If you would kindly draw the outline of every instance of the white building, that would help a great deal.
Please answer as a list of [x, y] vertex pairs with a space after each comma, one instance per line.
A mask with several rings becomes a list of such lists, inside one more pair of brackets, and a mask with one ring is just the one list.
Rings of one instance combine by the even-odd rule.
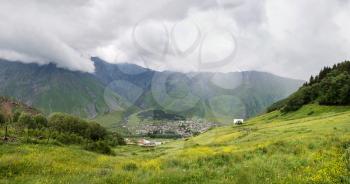
[[235, 125], [243, 124], [244, 123], [244, 119], [234, 119], [233, 122]]

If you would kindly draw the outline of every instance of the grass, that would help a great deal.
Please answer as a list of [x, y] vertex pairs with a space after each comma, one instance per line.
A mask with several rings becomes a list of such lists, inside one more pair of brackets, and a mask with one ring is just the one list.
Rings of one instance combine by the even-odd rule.
[[107, 113], [109, 114], [100, 115], [93, 119], [94, 121], [98, 122], [107, 129], [113, 131], [121, 130], [122, 128], [123, 115], [123, 111], [113, 111], [115, 112]]
[[0, 145], [0, 183], [209, 183], [314, 183], [350, 183], [350, 107], [328, 107], [313, 105], [309, 105], [296, 112], [284, 115], [278, 112], [269, 113], [250, 120], [244, 126], [233, 126], [219, 127], [191, 139], [174, 141], [170, 142], [159, 147], [148, 149], [135, 146], [122, 146], [114, 149], [116, 156], [106, 156], [85, 151], [73, 146], [67, 147], [39, 144], [6, 144]]

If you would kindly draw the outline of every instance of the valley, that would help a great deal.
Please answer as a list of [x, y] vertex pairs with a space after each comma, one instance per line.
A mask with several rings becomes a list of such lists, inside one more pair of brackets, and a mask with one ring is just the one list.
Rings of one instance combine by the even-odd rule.
[[[350, 62], [343, 62], [328, 70], [326, 75], [322, 69], [316, 81], [313, 77], [289, 97], [273, 104], [264, 113], [248, 119], [241, 124], [216, 119], [212, 121], [196, 116], [189, 119], [186, 115], [157, 109], [149, 109], [143, 110], [139, 107], [124, 111], [116, 111], [99, 115], [91, 121], [65, 113], [53, 113], [46, 117], [38, 110], [18, 101], [4, 97], [0, 98], [0, 135], [3, 139], [0, 143], [0, 183], [134, 183], [138, 184], [155, 183], [238, 183], [291, 183], [320, 183], [329, 184], [350, 182], [350, 109], [347, 90], [348, 81], [341, 78], [348, 75]], [[319, 104], [324, 99], [338, 101], [336, 105]], [[323, 83], [329, 84], [330, 79], [339, 79], [338, 83], [332, 83], [324, 89]], [[344, 95], [334, 95], [333, 91], [341, 90]], [[313, 98], [307, 98], [309, 94]]]
[[0, 184], [350, 184], [350, 0], [317, 1], [241, 0], [74, 0], [0, 0]]
[[185, 140], [171, 141], [155, 148], [145, 148], [131, 145], [114, 148], [116, 156], [107, 156], [79, 150], [74, 146], [64, 147], [41, 144], [31, 144], [23, 145], [9, 144], [1, 145], [0, 156], [1, 177], [0, 182], [6, 183], [131, 183], [260, 183], [346, 183], [350, 181], [349, 169], [350, 159], [349, 145], [350, 139], [350, 107], [334, 107], [314, 105], [308, 105], [295, 112], [288, 114], [282, 114], [278, 112], [272, 112], [252, 119], [242, 126], [227, 126], [215, 128], [201, 135]]

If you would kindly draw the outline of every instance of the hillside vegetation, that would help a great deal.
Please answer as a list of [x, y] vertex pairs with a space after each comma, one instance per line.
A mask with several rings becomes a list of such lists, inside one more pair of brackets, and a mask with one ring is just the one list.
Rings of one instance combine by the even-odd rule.
[[1, 144], [13, 144], [15, 145], [30, 144], [61, 145], [61, 146], [72, 145], [83, 148], [87, 150], [105, 154], [114, 154], [110, 147], [111, 146], [116, 146], [121, 144], [125, 144], [124, 139], [120, 137], [118, 133], [112, 133], [108, 131], [98, 123], [85, 120], [71, 115], [60, 113], [53, 113], [48, 117], [47, 117], [37, 110], [19, 102], [4, 97], [0, 97], [0, 140]]
[[321, 106], [312, 104], [303, 107], [296, 111], [287, 114], [276, 111], [252, 119], [242, 126], [229, 126], [216, 128], [208, 132], [186, 140], [174, 141], [153, 149], [148, 149], [130, 145], [114, 148], [115, 156], [103, 155], [85, 151], [73, 146], [58, 146], [42, 144], [2, 144], [0, 151], [0, 183], [155, 183], [269, 183], [294, 183], [316, 184], [350, 183], [350, 107], [342, 106]]
[[0, 96], [0, 113], [2, 113], [6, 115], [11, 115], [15, 112], [25, 112], [31, 114], [36, 114], [40, 113], [40, 111], [21, 102], [14, 100], [13, 100], [9, 98]]
[[273, 111], [279, 109], [285, 112], [289, 112], [294, 111], [306, 104], [315, 103], [322, 105], [350, 105], [350, 61], [347, 61], [337, 64], [332, 67], [324, 67], [316, 77], [311, 76], [310, 80], [306, 83], [296, 92], [288, 98], [278, 102], [272, 105], [268, 110]]

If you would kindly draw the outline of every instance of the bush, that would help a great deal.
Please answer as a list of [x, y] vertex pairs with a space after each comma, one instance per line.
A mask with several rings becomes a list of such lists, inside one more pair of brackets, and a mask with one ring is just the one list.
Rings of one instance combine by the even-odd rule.
[[105, 139], [105, 138], [107, 135], [107, 130], [99, 124], [95, 122], [92, 122], [88, 124], [87, 132], [86, 132], [88, 137], [92, 140], [95, 141], [102, 140], [100, 139]]
[[292, 95], [288, 100], [286, 104], [282, 110], [284, 113], [298, 110], [300, 108], [304, 105], [310, 103], [315, 98], [313, 93], [314, 93], [310, 86], [306, 86], [308, 87], [304, 87]]
[[0, 126], [6, 123], [6, 119], [4, 115], [0, 112]]
[[46, 131], [41, 129], [36, 129], [38, 130], [32, 130], [30, 131], [30, 135], [35, 137], [39, 139], [43, 139], [47, 138], [47, 133]]
[[283, 99], [285, 100], [281, 100], [277, 102], [276, 102], [269, 107], [268, 106], [267, 111], [268, 113], [274, 111], [282, 109], [284, 107], [285, 107], [286, 104], [288, 99]]
[[13, 122], [18, 122], [19, 118], [21, 114], [19, 111], [16, 111], [13, 115]]
[[85, 138], [90, 139], [94, 141], [103, 140], [106, 138], [107, 134], [107, 130], [96, 122], [92, 122], [90, 123], [80, 118], [72, 116], [67, 114], [60, 113], [57, 113], [53, 114], [49, 117], [48, 126], [52, 129], [59, 132], [64, 133], [75, 134]]
[[83, 143], [83, 141], [84, 139], [80, 136], [74, 134], [70, 134], [62, 133], [58, 135], [54, 138], [58, 141], [63, 144], [79, 144]]
[[103, 141], [99, 141], [97, 142], [93, 142], [86, 145], [88, 146], [85, 146], [85, 149], [89, 151], [92, 151], [98, 153], [110, 155], [114, 155], [114, 153], [110, 146], [105, 142]]
[[345, 158], [344, 156], [346, 164], [346, 165], [349, 172], [350, 172], [350, 148], [348, 148], [345, 152]]
[[114, 133], [106, 137], [107, 140], [109, 145], [111, 146], [126, 145], [126, 143], [123, 137], [122, 137], [118, 134], [116, 133]]
[[26, 113], [22, 113], [19, 117], [18, 122], [21, 126], [26, 127], [29, 129], [33, 129], [37, 128], [37, 127], [33, 119], [30, 114]]
[[123, 165], [123, 170], [128, 171], [134, 171], [138, 169], [137, 165], [134, 163], [129, 163], [125, 165]]
[[33, 118], [33, 119], [35, 123], [38, 128], [43, 128], [48, 126], [48, 122], [46, 118], [46, 117], [41, 114], [37, 114], [39, 115], [35, 115]]
[[88, 123], [84, 120], [81, 119], [77, 117], [72, 116], [67, 114], [59, 113], [55, 113], [51, 115], [50, 115], [48, 124], [50, 128], [59, 132], [69, 133], [76, 134], [81, 136], [86, 137], [86, 132], [88, 128]]

